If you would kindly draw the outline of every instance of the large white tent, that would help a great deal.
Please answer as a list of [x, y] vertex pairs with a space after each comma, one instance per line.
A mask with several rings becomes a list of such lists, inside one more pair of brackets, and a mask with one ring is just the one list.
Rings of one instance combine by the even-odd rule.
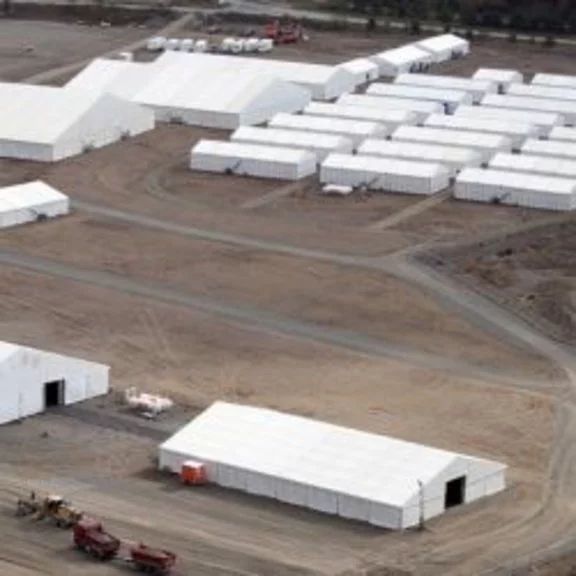
[[419, 48], [424, 50], [432, 55], [435, 62], [439, 63], [465, 56], [470, 53], [470, 42], [453, 34], [448, 33], [428, 38], [414, 44]]
[[576, 159], [563, 158], [522, 154], [516, 154], [498, 153], [489, 163], [489, 167], [493, 169], [499, 169], [509, 171], [516, 171], [537, 174], [561, 177], [576, 180]]
[[380, 76], [388, 76], [393, 77], [401, 73], [422, 71], [428, 68], [434, 61], [434, 57], [428, 52], [414, 45], [406, 45], [397, 48], [388, 50], [371, 56], [368, 58], [378, 65]]
[[44, 218], [51, 218], [67, 214], [69, 210], [69, 201], [68, 197], [40, 180], [27, 183], [0, 188], [0, 228], [4, 228], [35, 221]]
[[565, 124], [570, 125], [576, 124], [576, 101], [521, 96], [492, 94], [488, 94], [482, 100], [482, 107], [490, 107], [503, 108], [517, 110], [528, 110], [538, 112], [550, 112], [559, 114], [564, 117]]
[[521, 148], [521, 152], [525, 154], [556, 157], [561, 158], [566, 158], [576, 160], [576, 142], [568, 142], [556, 140], [527, 139]]
[[88, 150], [101, 147], [126, 137], [139, 134], [153, 129], [155, 124], [153, 114], [150, 110], [108, 94], [79, 90], [69, 90], [54, 87], [6, 83], [0, 83], [0, 157], [34, 160], [50, 162], [76, 155]]
[[379, 77], [379, 68], [377, 64], [367, 58], [357, 58], [340, 64], [337, 66], [354, 75], [356, 81], [356, 85], [360, 86], [375, 80]]
[[505, 489], [506, 466], [497, 462], [477, 458], [266, 409], [216, 402], [159, 447], [159, 467], [179, 474], [184, 463], [191, 460], [205, 464], [208, 482], [327, 513], [391, 529], [402, 529], [417, 525], [422, 511], [426, 519], [442, 514], [448, 508], [478, 500]]
[[571, 88], [576, 89], [576, 75], [565, 75], [555, 74], [539, 73], [534, 76], [532, 80], [532, 84], [559, 87]]
[[473, 74], [472, 78], [476, 80], [490, 81], [496, 83], [498, 88], [498, 91], [502, 93], [507, 91], [510, 85], [517, 83], [523, 83], [524, 79], [523, 74], [516, 70], [492, 68], [480, 68]]
[[527, 84], [521, 84], [517, 83], [510, 86], [507, 92], [508, 95], [531, 97], [536, 98], [555, 99], [572, 101], [576, 101], [576, 88], [556, 87], [552, 87], [543, 85]]
[[68, 405], [107, 393], [109, 389], [109, 366], [5, 342], [0, 342], [0, 424], [30, 416], [43, 411], [49, 407], [59, 405]]

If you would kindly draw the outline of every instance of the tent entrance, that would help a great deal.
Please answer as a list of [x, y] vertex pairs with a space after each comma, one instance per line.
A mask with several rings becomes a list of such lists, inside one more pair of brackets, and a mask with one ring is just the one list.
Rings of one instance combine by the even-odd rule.
[[466, 482], [466, 477], [462, 476], [446, 483], [445, 488], [445, 509], [460, 505], [464, 503]]
[[45, 408], [47, 408], [60, 405], [64, 403], [64, 396], [65, 384], [64, 380], [58, 380], [54, 381], [48, 382], [44, 384], [44, 400]]

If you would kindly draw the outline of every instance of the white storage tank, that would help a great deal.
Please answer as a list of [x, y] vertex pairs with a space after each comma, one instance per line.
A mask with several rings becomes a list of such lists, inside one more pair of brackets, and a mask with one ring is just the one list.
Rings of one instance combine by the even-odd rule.
[[426, 87], [438, 89], [442, 89], [463, 91], [471, 95], [474, 103], [479, 103], [484, 96], [489, 93], [496, 93], [498, 88], [496, 83], [488, 80], [476, 80], [469, 78], [423, 74], [400, 74], [394, 80], [394, 84]]
[[318, 102], [312, 102], [302, 111], [305, 115], [337, 118], [375, 122], [385, 125], [388, 129], [394, 129], [401, 125], [413, 125], [418, 123], [419, 119], [417, 113], [408, 110], [388, 109], [362, 106], [350, 106], [330, 103]]
[[551, 87], [542, 85], [520, 84], [511, 85], [508, 91], [508, 95], [530, 97], [534, 98], [555, 99], [561, 100], [576, 101], [576, 89], [557, 87]]
[[453, 34], [443, 34], [437, 36], [431, 37], [418, 42], [415, 45], [419, 48], [431, 53], [435, 62], [439, 63], [466, 56], [470, 51], [470, 42]]
[[200, 140], [191, 151], [190, 169], [195, 170], [231, 174], [244, 175], [283, 180], [299, 180], [316, 172], [316, 158], [314, 154], [308, 151], [295, 149], [210, 140]]
[[450, 183], [450, 174], [448, 169], [440, 164], [390, 159], [369, 156], [349, 155], [336, 153], [328, 156], [322, 164], [320, 172], [320, 179], [323, 184], [331, 184], [355, 187], [366, 187], [367, 189], [414, 194], [430, 195], [448, 187]]
[[281, 113], [274, 116], [269, 123], [269, 127], [292, 130], [316, 132], [341, 135], [352, 140], [355, 147], [363, 140], [370, 137], [385, 137], [389, 131], [385, 126], [374, 122], [369, 122], [302, 115], [297, 115]]
[[449, 170], [451, 178], [464, 168], [470, 166], [479, 167], [482, 163], [482, 156], [478, 151], [468, 148], [461, 148], [450, 146], [442, 146], [399, 141], [375, 140], [368, 139], [361, 144], [356, 152], [360, 155], [375, 156], [389, 158], [399, 158], [407, 160], [429, 162], [442, 164]]
[[416, 113], [418, 118], [418, 122], [422, 121], [430, 114], [444, 112], [444, 107], [438, 102], [404, 98], [395, 98], [379, 96], [373, 96], [353, 94], [344, 94], [338, 98], [337, 103], [341, 105], [359, 107], [364, 107], [377, 108], [381, 110], [407, 110]]
[[377, 64], [367, 58], [357, 58], [338, 65], [337, 67], [341, 68], [354, 75], [356, 79], [356, 86], [360, 86], [378, 79], [379, 75], [379, 68]]
[[572, 142], [576, 143], [576, 128], [574, 128], [563, 126], [558, 126], [553, 128], [550, 132], [548, 136], [550, 140]]
[[576, 159], [576, 143], [554, 140], [527, 139], [520, 150], [524, 154], [540, 155], [544, 156], [561, 157]]
[[576, 89], [576, 76], [567, 75], [551, 74], [539, 73], [534, 76], [532, 80], [532, 84], [549, 86], [556, 87], [560, 87]]
[[308, 150], [314, 153], [319, 163], [331, 152], [338, 152], [351, 153], [353, 149], [352, 141], [345, 137], [339, 135], [307, 131], [285, 130], [279, 129], [244, 126], [237, 129], [231, 136], [231, 141], [251, 143], [264, 145], [294, 148]]
[[482, 162], [487, 163], [495, 153], [503, 151], [512, 151], [512, 142], [508, 137], [500, 135], [465, 131], [448, 130], [425, 127], [408, 126], [404, 126], [397, 129], [392, 135], [393, 140], [425, 143], [470, 148], [478, 151], [482, 156]]
[[413, 72], [421, 72], [427, 70], [434, 61], [433, 56], [428, 52], [413, 45], [407, 45], [389, 50], [370, 56], [369, 59], [378, 65], [380, 76], [385, 76], [394, 77], [400, 73]]
[[499, 169], [509, 171], [514, 171], [576, 179], [576, 159], [573, 160], [561, 158], [520, 154], [515, 154], [499, 153], [489, 162], [489, 167], [493, 169]]
[[520, 83], [524, 83], [524, 77], [519, 71], [507, 69], [481, 68], [472, 77], [473, 79], [493, 82], [497, 84], [499, 94], [500, 93], [505, 93], [512, 84]]
[[457, 117], [465, 116], [471, 118], [498, 120], [504, 122], [516, 122], [532, 124], [536, 125], [539, 131], [539, 136], [544, 136], [548, 134], [553, 127], [564, 125], [564, 119], [562, 115], [556, 113], [546, 112], [540, 112], [480, 106], [469, 106], [463, 105], [458, 107], [454, 114]]
[[454, 196], [458, 199], [543, 209], [564, 211], [574, 209], [576, 205], [576, 180], [500, 170], [468, 168], [460, 173], [455, 181]]
[[564, 100], [559, 100], [535, 98], [506, 95], [486, 95], [482, 101], [482, 106], [512, 109], [519, 110], [526, 110], [557, 113], [562, 115], [566, 125], [574, 125], [576, 122], [576, 102]]
[[457, 107], [461, 104], [473, 104], [473, 99], [471, 94], [463, 91], [397, 84], [377, 83], [369, 86], [365, 94], [372, 96], [412, 99], [437, 102], [442, 104], [446, 113], [452, 114]]
[[536, 138], [540, 136], [540, 130], [535, 125], [526, 123], [511, 122], [495, 119], [469, 117], [465, 116], [443, 115], [435, 114], [430, 116], [424, 121], [424, 126], [437, 128], [498, 134], [508, 136], [512, 141], [513, 148], [518, 150], [527, 138]]

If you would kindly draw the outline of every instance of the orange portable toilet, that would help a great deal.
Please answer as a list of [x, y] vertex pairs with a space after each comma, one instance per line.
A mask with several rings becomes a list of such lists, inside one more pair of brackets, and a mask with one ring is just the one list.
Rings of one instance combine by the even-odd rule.
[[190, 460], [182, 464], [180, 477], [184, 484], [193, 485], [201, 485], [206, 484], [207, 480], [205, 464]]

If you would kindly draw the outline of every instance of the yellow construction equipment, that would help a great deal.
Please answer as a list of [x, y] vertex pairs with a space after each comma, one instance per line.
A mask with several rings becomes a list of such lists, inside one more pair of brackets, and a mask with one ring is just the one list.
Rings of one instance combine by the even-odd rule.
[[45, 519], [49, 519], [59, 527], [66, 528], [72, 528], [83, 516], [83, 512], [74, 507], [60, 496], [54, 495], [50, 495], [39, 501], [33, 491], [28, 499], [18, 499], [16, 514], [19, 516], [25, 516], [36, 515], [36, 520], [40, 521]]

